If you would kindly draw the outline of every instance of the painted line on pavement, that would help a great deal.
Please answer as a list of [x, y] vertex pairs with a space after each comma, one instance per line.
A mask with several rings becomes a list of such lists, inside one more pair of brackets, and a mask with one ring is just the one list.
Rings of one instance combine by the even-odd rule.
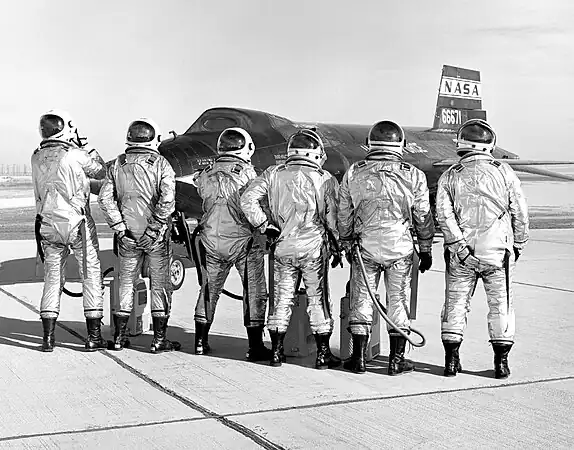
[[[488, 390], [574, 380], [574, 375], [504, 383], [496, 385], [485, 385], [462, 388], [437, 390], [406, 394], [386, 395], [354, 399], [335, 400], [302, 405], [272, 408], [223, 414], [218, 414], [167, 388], [105, 350], [99, 352], [115, 361], [120, 366], [157, 389], [204, 415], [204, 417], [183, 419], [155, 423], [153, 422], [136, 425], [121, 425], [116, 428], [126, 428], [159, 424], [213, 419], [251, 439], [258, 444], [267, 449], [285, 449], [270, 441], [246, 427], [230, 420], [228, 418], [270, 413], [302, 410], [367, 402], [402, 399], [444, 394]], [[21, 299], [0, 287], [0, 291], [32, 311], [39, 314], [38, 310], [27, 302]], [[108, 429], [113, 429], [117, 427], [108, 427], [106, 428], [91, 428], [86, 430], [57, 432], [44, 435], [48, 436], [62, 434], [80, 433]], [[57, 322], [59, 326], [81, 340], [86, 340], [79, 333], [65, 325]], [[0, 441], [24, 438], [29, 436], [0, 438]]]
[[[552, 290], [561, 292], [574, 293], [574, 289], [562, 288], [538, 284], [523, 282], [516, 281], [512, 281], [513, 284], [523, 285], [537, 288], [544, 289]], [[430, 269], [429, 272], [442, 273], [444, 274], [446, 272], [444, 270], [432, 269]]]
[[[269, 450], [286, 450], [283, 446], [276, 444], [247, 427], [235, 422], [204, 407], [164, 386], [128, 364], [106, 350], [98, 350], [99, 353], [106, 356], [131, 373], [153, 387], [179, 401], [190, 408], [202, 414], [207, 418], [212, 418], [219, 422], [223, 425], [236, 431], [246, 437], [250, 439], [263, 448]], [[0, 287], [0, 291], [31, 311], [39, 315], [40, 311], [26, 301], [19, 298], [13, 294]], [[84, 337], [68, 326], [57, 321], [55, 324], [80, 340], [85, 341]]]
[[85, 429], [57, 431], [53, 432], [39, 433], [26, 434], [4, 437], [0, 437], [0, 442], [11, 441], [35, 438], [50, 437], [65, 435], [81, 434], [94, 432], [109, 431], [127, 429], [145, 427], [172, 424], [185, 423], [209, 419], [206, 417], [197, 417], [193, 418], [189, 418], [175, 419], [160, 421], [145, 422], [134, 424], [126, 424], [113, 426], [91, 427]]
[[458, 393], [487, 390], [546, 383], [574, 380], [574, 375], [569, 376], [557, 377], [536, 380], [512, 382], [495, 385], [486, 385], [463, 388], [449, 389], [429, 391], [415, 393], [377, 396], [365, 398], [338, 400], [302, 405], [264, 409], [259, 410], [224, 414], [225, 417], [241, 417], [250, 415], [301, 410], [343, 405], [376, 401], [393, 400], [428, 396], [441, 394]]

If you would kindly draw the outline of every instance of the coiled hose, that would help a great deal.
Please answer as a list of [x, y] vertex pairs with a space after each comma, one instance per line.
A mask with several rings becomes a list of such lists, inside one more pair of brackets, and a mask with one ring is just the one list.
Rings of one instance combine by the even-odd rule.
[[[64, 293], [69, 296], [74, 298], [78, 298], [83, 296], [83, 292], [79, 292], [79, 293], [72, 292], [65, 288], [65, 285], [63, 288], [63, 293]], [[102, 276], [102, 278], [104, 278], [115, 269], [113, 267], [109, 267], [109, 268], [105, 270]]]
[[419, 331], [411, 327], [410, 329], [411, 333], [415, 334], [421, 337], [421, 342], [414, 342], [411, 337], [390, 320], [386, 313], [386, 309], [373, 292], [368, 282], [368, 278], [358, 243], [353, 244], [353, 249], [356, 256], [368, 291], [371, 298], [377, 309], [383, 318], [392, 328], [409, 342], [413, 347], [422, 347], [426, 344], [426, 340], [423, 334]]

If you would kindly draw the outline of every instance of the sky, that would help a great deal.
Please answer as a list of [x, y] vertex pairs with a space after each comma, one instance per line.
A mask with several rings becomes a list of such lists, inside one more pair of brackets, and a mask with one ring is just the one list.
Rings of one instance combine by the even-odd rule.
[[167, 137], [170, 129], [182, 134], [204, 110], [216, 106], [238, 106], [270, 112], [298, 121], [369, 124], [388, 118], [407, 126], [432, 126], [442, 64], [481, 70], [483, 101], [488, 120], [497, 132], [499, 145], [526, 158], [572, 160], [571, 132], [574, 126], [574, 3], [570, 0], [449, 0], [435, 1], [335, 0], [162, 0], [104, 0], [79, 2], [70, 0], [22, 0], [4, 5], [0, 21], [0, 130], [2, 138], [0, 164], [26, 164], [39, 143], [38, 122], [40, 115], [52, 108], [66, 109], [106, 161], [124, 151], [126, 130], [130, 121], [142, 116], [153, 117]]

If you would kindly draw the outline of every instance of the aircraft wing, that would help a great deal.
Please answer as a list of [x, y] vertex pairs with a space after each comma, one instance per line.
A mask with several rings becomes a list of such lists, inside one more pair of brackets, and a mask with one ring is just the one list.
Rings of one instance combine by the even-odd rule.
[[[547, 165], [574, 165], [574, 161], [538, 160], [514, 159], [497, 159], [498, 161], [506, 163], [513, 167], [516, 171], [521, 172], [544, 176], [567, 181], [574, 181], [574, 175], [564, 174], [532, 166]], [[459, 162], [459, 159], [446, 159], [433, 163], [433, 166], [440, 167], [449, 167]]]

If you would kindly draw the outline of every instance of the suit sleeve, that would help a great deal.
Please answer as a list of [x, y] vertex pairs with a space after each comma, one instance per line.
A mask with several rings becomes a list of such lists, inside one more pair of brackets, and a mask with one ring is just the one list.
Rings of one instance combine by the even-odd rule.
[[463, 248], [467, 246], [463, 233], [459, 226], [455, 213], [453, 199], [452, 199], [450, 186], [452, 173], [449, 170], [441, 175], [438, 182], [436, 206], [437, 218], [444, 237], [444, 245], [448, 247], [453, 253], [457, 253]]
[[98, 203], [109, 226], [116, 232], [125, 231], [127, 228], [117, 202], [117, 197], [115, 177], [116, 165], [116, 160], [110, 167], [110, 168], [98, 195]]
[[154, 208], [153, 214], [148, 220], [148, 225], [154, 229], [158, 229], [165, 225], [175, 210], [175, 173], [173, 169], [166, 159], [161, 157], [158, 165], [159, 171], [158, 175], [159, 181], [159, 198]]
[[87, 177], [92, 179], [101, 180], [106, 177], [106, 165], [104, 161], [95, 148], [88, 151], [81, 149], [75, 149], [76, 151], [77, 159], [81, 165], [83, 170]]
[[429, 194], [426, 177], [424, 173], [416, 168], [414, 180], [414, 203], [412, 209], [413, 224], [418, 240], [420, 251], [430, 253], [432, 250], [432, 244], [435, 232], [434, 222], [430, 205]]
[[324, 184], [324, 197], [323, 195], [325, 206], [325, 223], [328, 230], [337, 241], [339, 238], [339, 232], [337, 227], [338, 205], [338, 197], [339, 185], [337, 179], [331, 175], [328, 180]]
[[354, 207], [349, 187], [349, 174], [352, 169], [351, 167], [344, 175], [339, 189], [338, 198], [337, 222], [338, 226], [339, 238], [343, 241], [350, 241], [353, 236], [354, 212]]
[[34, 195], [35, 201], [36, 210], [36, 214], [40, 213], [42, 199], [40, 195], [40, 191], [38, 187], [38, 181], [37, 170], [38, 172], [37, 166], [38, 164], [35, 157], [36, 154], [34, 153], [31, 158], [32, 175]]
[[270, 176], [270, 169], [268, 169], [258, 177], [254, 179], [243, 193], [240, 201], [242, 209], [247, 219], [254, 228], [259, 228], [267, 222], [267, 216], [259, 202], [268, 196]]
[[509, 209], [511, 216], [511, 220], [514, 238], [514, 246], [522, 250], [527, 244], [529, 237], [529, 221], [528, 206], [520, 181], [513, 170], [509, 166], [505, 167], [507, 173], [505, 178], [508, 184], [509, 196]]

